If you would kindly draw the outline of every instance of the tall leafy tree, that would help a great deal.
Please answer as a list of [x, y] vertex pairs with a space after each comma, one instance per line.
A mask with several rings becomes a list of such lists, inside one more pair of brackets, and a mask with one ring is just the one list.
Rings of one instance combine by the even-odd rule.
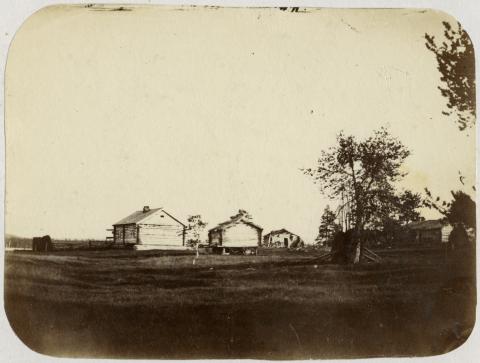
[[411, 152], [396, 138], [390, 135], [386, 128], [381, 128], [364, 140], [357, 140], [354, 136], [346, 135], [342, 132], [337, 136], [337, 144], [322, 152], [316, 166], [312, 168], [302, 169], [305, 174], [311, 177], [325, 195], [334, 200], [343, 200], [350, 205], [353, 219], [353, 248], [355, 255], [351, 257], [351, 262], [356, 263], [361, 259], [364, 245], [362, 237], [365, 225], [372, 219], [372, 205], [379, 204], [386, 198], [390, 198], [394, 189], [393, 183], [402, 178], [405, 174], [399, 169]]
[[336, 231], [340, 230], [340, 226], [336, 222], [336, 217], [335, 213], [331, 210], [329, 204], [325, 208], [321, 218], [318, 235], [316, 239], [318, 242], [327, 243], [332, 239]]
[[439, 45], [434, 36], [425, 33], [426, 45], [427, 49], [433, 52], [436, 58], [441, 77], [442, 85], [438, 87], [441, 93], [447, 100], [447, 109], [442, 112], [447, 115], [456, 113], [459, 130], [463, 130], [474, 125], [476, 116], [475, 93], [475, 62], [473, 45], [471, 40], [468, 35], [458, 22], [455, 27], [447, 22], [443, 22], [445, 40]]
[[425, 206], [435, 209], [445, 216], [450, 224], [461, 224], [465, 227], [474, 228], [476, 227], [476, 204], [469, 195], [462, 191], [453, 191], [451, 192], [453, 199], [448, 202], [439, 198], [441, 197], [433, 197], [430, 191], [425, 187], [426, 197], [424, 201]]
[[420, 212], [417, 210], [423, 206], [423, 199], [421, 195], [413, 192], [409, 190], [404, 190], [398, 197], [398, 219], [400, 223], [404, 225], [412, 222], [419, 221], [421, 218]]
[[405, 226], [411, 222], [417, 221], [421, 219], [420, 213], [418, 209], [423, 206], [423, 201], [421, 195], [408, 190], [405, 190], [397, 194], [391, 195], [390, 200], [379, 206], [377, 214], [374, 219], [377, 223], [375, 227], [377, 231], [381, 231], [378, 236], [386, 243], [390, 243], [397, 242], [405, 238], [406, 232]]
[[383, 188], [376, 191], [376, 197], [366, 200], [366, 224], [365, 226], [371, 229], [382, 229], [386, 221], [396, 219], [398, 214], [399, 198], [395, 193], [394, 187], [390, 184], [385, 184]]
[[188, 225], [187, 230], [187, 245], [194, 246], [201, 242], [201, 235], [203, 231], [207, 225], [202, 219], [201, 215], [190, 215], [187, 220]]
[[453, 200], [451, 203], [447, 217], [452, 224], [463, 224], [465, 227], [474, 228], [476, 227], [476, 205], [470, 196], [462, 191], [458, 191], [456, 192], [452, 192]]

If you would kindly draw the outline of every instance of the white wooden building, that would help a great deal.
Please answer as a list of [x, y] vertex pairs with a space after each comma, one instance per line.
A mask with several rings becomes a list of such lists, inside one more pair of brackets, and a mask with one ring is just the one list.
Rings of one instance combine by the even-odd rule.
[[304, 246], [304, 241], [297, 235], [285, 229], [281, 229], [279, 230], [274, 230], [267, 234], [263, 238], [263, 245], [266, 247], [287, 248], [291, 248], [300, 247]]
[[238, 214], [232, 217], [227, 221], [219, 224], [215, 227], [209, 230], [208, 236], [209, 238], [209, 245], [215, 247], [221, 247], [225, 250], [234, 249], [246, 249], [251, 248], [255, 249], [261, 245], [262, 231], [264, 229], [252, 222], [246, 211], [240, 210]]
[[186, 249], [185, 242], [186, 225], [181, 222], [162, 208], [151, 209], [146, 205], [143, 210], [137, 211], [122, 219], [113, 225], [113, 238], [114, 244], [133, 245], [135, 249]]

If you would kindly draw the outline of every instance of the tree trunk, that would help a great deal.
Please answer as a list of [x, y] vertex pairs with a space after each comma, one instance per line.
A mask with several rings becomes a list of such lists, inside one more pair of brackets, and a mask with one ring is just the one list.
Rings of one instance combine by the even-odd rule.
[[[363, 226], [361, 222], [359, 222], [355, 227], [352, 238], [353, 239], [349, 258], [350, 263], [355, 264], [360, 263], [362, 259], [363, 252], [364, 246], [364, 242], [362, 236]], [[361, 220], [361, 216], [357, 221]]]
[[362, 248], [362, 244], [361, 241], [358, 241], [356, 246], [355, 251], [353, 262], [353, 264], [356, 264], [360, 262]]

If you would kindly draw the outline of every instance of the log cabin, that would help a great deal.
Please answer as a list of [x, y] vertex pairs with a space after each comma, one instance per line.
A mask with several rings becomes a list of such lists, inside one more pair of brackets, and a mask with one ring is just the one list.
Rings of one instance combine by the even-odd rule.
[[453, 228], [450, 224], [440, 219], [436, 220], [428, 220], [408, 223], [406, 227], [411, 231], [413, 239], [416, 243], [425, 244], [430, 244], [447, 243], [450, 234]]
[[151, 209], [146, 205], [143, 210], [137, 211], [122, 219], [113, 225], [113, 241], [114, 245], [131, 245], [136, 249], [186, 249], [185, 242], [186, 225], [170, 214], [162, 208], [157, 208]]
[[261, 244], [262, 233], [263, 229], [259, 226], [252, 222], [250, 217], [247, 212], [240, 210], [237, 215], [230, 217], [230, 220], [219, 224], [208, 232], [209, 245], [223, 252], [227, 252], [239, 251], [245, 253], [255, 251]]

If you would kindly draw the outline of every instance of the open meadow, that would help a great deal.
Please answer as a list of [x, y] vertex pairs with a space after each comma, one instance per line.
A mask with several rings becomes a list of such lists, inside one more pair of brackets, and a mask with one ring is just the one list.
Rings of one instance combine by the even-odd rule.
[[320, 252], [284, 252], [260, 251], [259, 256], [231, 256], [201, 255], [197, 258], [190, 252], [133, 251], [117, 250], [36, 253], [20, 251], [6, 253], [5, 290], [5, 305], [11, 325], [22, 341], [35, 351], [49, 355], [136, 358], [251, 358], [284, 359], [427, 355], [441, 354], [457, 347], [467, 339], [475, 321], [475, 271], [473, 251], [458, 251], [445, 256], [443, 250], [379, 250], [383, 258], [381, 263], [352, 266], [321, 264], [315, 259]]

